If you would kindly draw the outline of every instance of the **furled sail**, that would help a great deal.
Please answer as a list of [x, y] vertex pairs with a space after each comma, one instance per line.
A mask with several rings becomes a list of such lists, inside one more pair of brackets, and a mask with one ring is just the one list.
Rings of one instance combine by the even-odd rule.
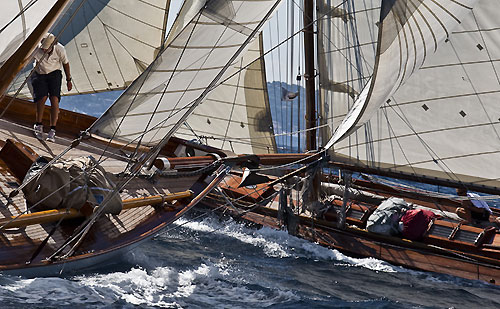
[[352, 106], [373, 73], [375, 59], [378, 30], [377, 25], [380, 18], [380, 2], [359, 0], [350, 1], [334, 0], [320, 0], [317, 2], [318, 10], [318, 61], [320, 98], [319, 113], [320, 124], [322, 125], [322, 140], [326, 143]]
[[329, 148], [336, 142], [344, 138], [368, 121], [384, 102], [389, 99], [406, 80], [421, 67], [428, 55], [436, 51], [438, 47], [449, 35], [452, 28], [459, 24], [462, 17], [471, 11], [472, 6], [477, 0], [465, 0], [460, 2], [452, 0], [422, 0], [418, 1], [406, 0], [383, 0], [381, 10], [381, 16], [379, 26], [377, 52], [374, 72], [368, 84], [360, 94], [352, 108], [325, 147]]
[[[162, 46], [165, 36], [166, 20], [170, 0], [106, 0], [92, 1], [80, 0], [73, 3], [52, 31], [55, 35], [59, 35], [59, 41], [65, 46], [70, 64], [73, 81], [73, 90], [69, 92], [63, 87], [63, 95], [70, 95], [124, 89], [132, 83], [147, 67], [155, 58]], [[24, 81], [30, 71], [26, 71], [23, 75], [18, 77], [12, 88], [11, 93], [16, 91]], [[31, 97], [29, 90], [26, 86], [19, 95], [22, 97]], [[72, 17], [71, 23], [66, 27], [66, 23]]]
[[500, 89], [500, 82], [497, 63], [500, 56], [500, 50], [496, 42], [500, 36], [500, 21], [498, 17], [497, 4], [491, 1], [479, 1], [465, 17], [461, 19], [461, 24], [448, 33], [449, 37], [435, 52], [429, 51], [424, 65], [408, 79], [371, 119], [372, 137], [359, 134], [356, 140], [343, 140], [335, 145], [335, 150], [338, 155], [347, 156], [352, 163], [413, 173], [424, 176], [436, 177], [491, 186], [500, 187], [498, 163], [500, 159], [500, 108], [498, 104]]
[[153, 145], [171, 136], [185, 121], [188, 115], [198, 106], [208, 93], [230, 76], [227, 68], [238, 66], [238, 60], [265, 21], [274, 11], [279, 2], [275, 0], [245, 1], [211, 0], [201, 2], [200, 9], [184, 27], [170, 39], [168, 45], [145, 72], [134, 82], [91, 128], [92, 133], [107, 137], [116, 137], [122, 140], [140, 142], [147, 145]]
[[276, 153], [276, 145], [273, 135], [272, 121], [264, 71], [264, 63], [262, 47], [262, 35], [253, 41], [244, 56], [237, 60], [232, 68], [227, 71], [233, 74], [229, 79], [213, 90], [187, 120], [184, 126], [180, 127], [175, 136], [190, 140], [194, 139], [214, 147], [229, 150], [236, 153]]
[[23, 0], [17, 1], [2, 1], [2, 12], [0, 15], [0, 42], [3, 42], [0, 46], [0, 68], [27, 38], [56, 2], [56, 0], [41, 0], [37, 1]]

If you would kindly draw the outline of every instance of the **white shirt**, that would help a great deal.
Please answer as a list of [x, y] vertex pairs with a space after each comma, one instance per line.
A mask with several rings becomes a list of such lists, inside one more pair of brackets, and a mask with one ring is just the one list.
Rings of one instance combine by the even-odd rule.
[[[485, 209], [491, 214], [492, 212], [489, 206], [486, 202], [482, 200], [470, 199], [470, 200], [475, 207]], [[467, 196], [474, 198], [475, 197], [480, 197], [480, 195], [473, 193], [469, 193], [468, 191]]]
[[[48, 53], [44, 57], [44, 51], [38, 46], [34, 52], [36, 72], [40, 74], [47, 74], [57, 70], [62, 70], [62, 65], [68, 63], [67, 55], [65, 50], [63, 46], [59, 42], [53, 46], [53, 50], [50, 54]], [[43, 60], [39, 61], [41, 60], [43, 56]]]

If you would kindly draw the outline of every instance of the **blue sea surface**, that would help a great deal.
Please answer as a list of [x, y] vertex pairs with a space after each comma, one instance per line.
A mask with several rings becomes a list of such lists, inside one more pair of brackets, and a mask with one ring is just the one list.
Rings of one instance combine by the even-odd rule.
[[166, 231], [122, 257], [116, 264], [102, 267], [97, 271], [73, 275], [63, 273], [61, 277], [37, 278], [28, 279], [10, 276], [0, 276], [0, 290], [1, 308], [54, 308], [65, 307], [152, 308], [156, 307], [179, 308], [477, 308], [500, 308], [500, 288], [486, 283], [433, 273], [413, 271], [371, 258], [351, 258], [338, 252], [269, 228], [254, 229], [228, 219], [223, 221], [208, 212], [206, 217], [183, 217], [170, 226]]

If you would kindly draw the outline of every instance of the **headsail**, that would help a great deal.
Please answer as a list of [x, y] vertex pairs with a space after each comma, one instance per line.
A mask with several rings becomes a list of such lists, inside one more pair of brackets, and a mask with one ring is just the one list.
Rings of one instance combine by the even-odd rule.
[[350, 1], [334, 0], [318, 0], [318, 53], [320, 101], [318, 113], [321, 125], [329, 124], [321, 128], [322, 141], [326, 143], [354, 103], [359, 94], [366, 85], [374, 71], [378, 26], [378, 22], [380, 18], [380, 2], [359, 0]]
[[248, 50], [235, 64], [228, 72], [233, 73], [232, 77], [212, 91], [203, 102], [186, 121], [185, 125], [180, 127], [175, 136], [190, 140], [195, 139], [211, 146], [232, 151], [236, 153], [276, 153], [276, 145], [273, 135], [272, 121], [266, 84], [262, 46], [262, 35], [253, 41]]
[[[75, 1], [61, 18], [56, 28], [51, 31], [56, 35], [60, 35], [58, 40], [65, 46], [71, 67], [73, 82], [73, 90], [69, 92], [63, 87], [63, 94], [68, 95], [124, 89], [131, 84], [134, 79], [138, 77], [155, 58], [164, 42], [166, 22], [170, 0], [146, 0], [142, 1], [126, 0], [104, 0], [100, 1], [84, 1], [80, 8], [81, 1]], [[18, 77], [10, 91], [14, 93], [28, 75], [29, 71]], [[27, 87], [20, 92], [20, 97], [31, 97]], [[71, 24], [64, 29], [66, 23], [69, 18], [73, 18]]]
[[7, 59], [8, 59], [27, 38], [38, 24], [46, 15], [48, 11], [52, 8], [56, 1], [57, 0], [32, 1], [25, 0], [21, 1], [7, 1], [2, 4], [2, 14], [0, 14], [0, 42], [3, 42], [0, 46], [0, 68]]
[[226, 71], [231, 66], [237, 66], [239, 57], [265, 21], [272, 14], [279, 2], [275, 0], [245, 1], [212, 0], [207, 2], [183, 29], [176, 34], [167, 47], [152, 64], [125, 92], [91, 128], [91, 132], [106, 137], [117, 137], [126, 141], [140, 141], [144, 144], [153, 145], [170, 136], [183, 124], [186, 118], [208, 93], [231, 74]]

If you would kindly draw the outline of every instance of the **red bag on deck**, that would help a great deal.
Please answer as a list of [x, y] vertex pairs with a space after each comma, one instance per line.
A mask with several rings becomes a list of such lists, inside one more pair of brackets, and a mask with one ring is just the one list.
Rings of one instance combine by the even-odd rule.
[[402, 233], [403, 237], [412, 240], [417, 240], [421, 238], [427, 229], [430, 222], [433, 218], [437, 217], [432, 211], [420, 209], [411, 209], [406, 212], [401, 219], [401, 221], [404, 225]]

